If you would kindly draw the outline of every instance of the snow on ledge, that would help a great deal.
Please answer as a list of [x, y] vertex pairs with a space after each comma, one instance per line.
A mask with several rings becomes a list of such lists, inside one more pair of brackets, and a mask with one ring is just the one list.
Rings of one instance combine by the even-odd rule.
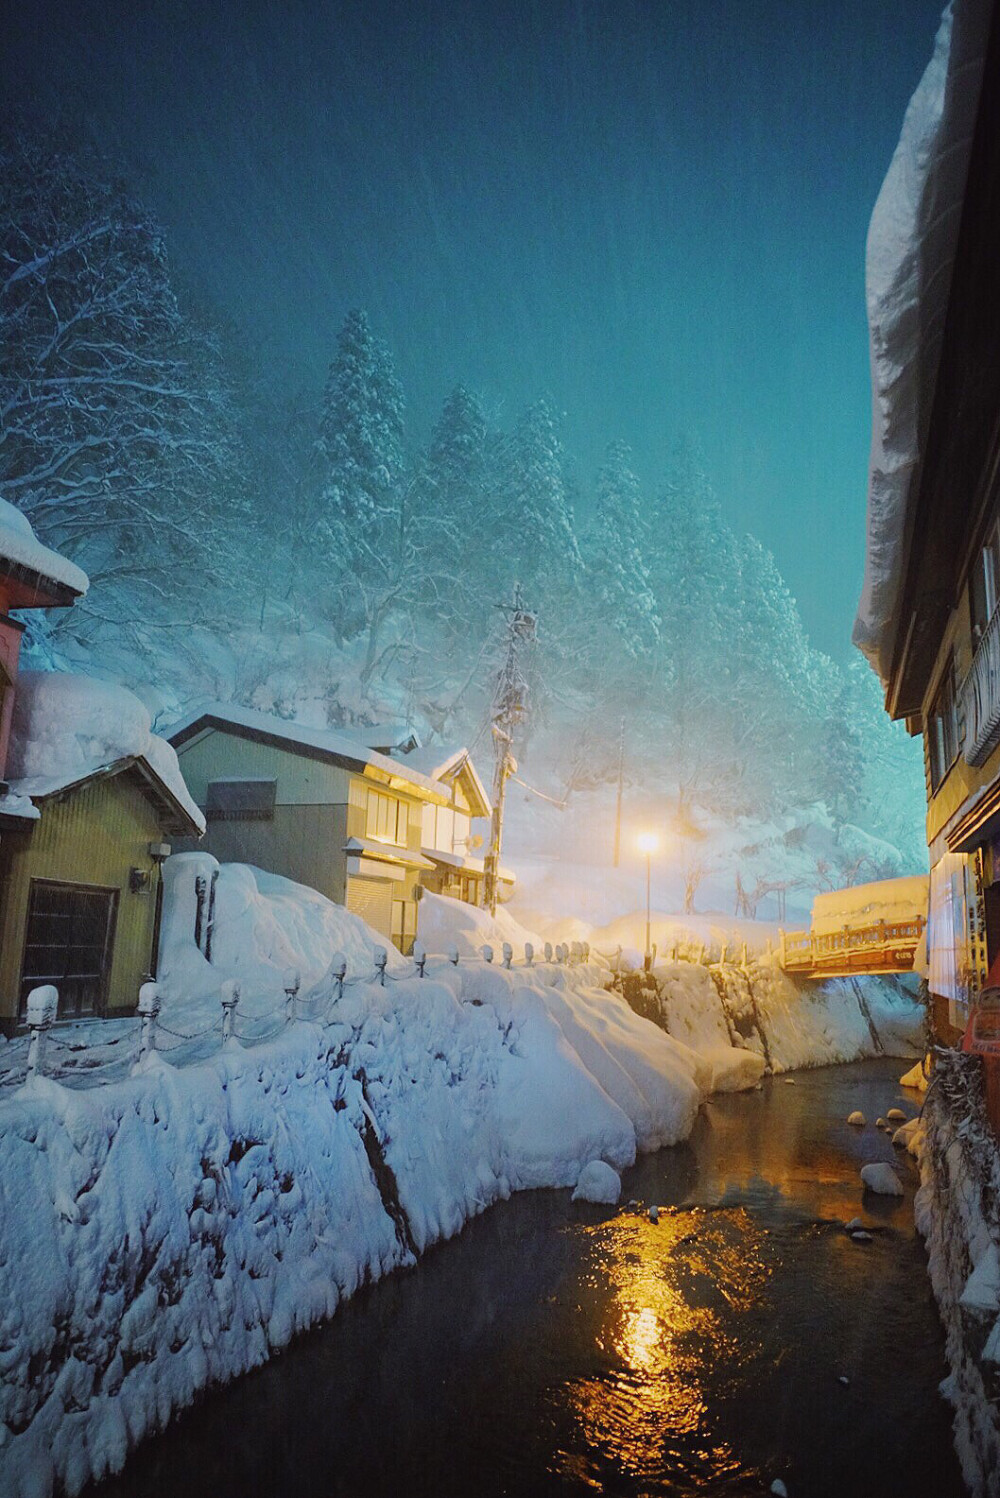
[[943, 14], [932, 57], [906, 111], [900, 138], [873, 211], [867, 240], [866, 283], [873, 404], [864, 582], [852, 638], [885, 683], [890, 672], [899, 616], [908, 520], [930, 417], [990, 23], [991, 0], [952, 0]]
[[45, 797], [125, 758], [141, 759], [172, 795], [199, 830], [204, 831], [205, 819], [187, 790], [173, 746], [150, 731], [150, 713], [140, 699], [121, 685], [68, 673], [27, 671], [20, 673], [15, 696], [8, 767], [12, 791], [21, 797]]
[[9, 502], [0, 498], [0, 560], [14, 563], [68, 588], [82, 596], [88, 591], [89, 578], [79, 567], [38, 541], [27, 518]]

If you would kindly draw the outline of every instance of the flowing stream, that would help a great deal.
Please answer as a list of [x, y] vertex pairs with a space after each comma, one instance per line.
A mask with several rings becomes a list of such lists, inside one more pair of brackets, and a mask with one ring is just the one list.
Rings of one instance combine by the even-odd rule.
[[[896, 1084], [905, 1064], [880, 1059], [765, 1081], [762, 1091], [713, 1099], [688, 1143], [644, 1159], [625, 1177], [625, 1194], [645, 1209], [613, 1211], [569, 1203], [569, 1191], [524, 1193], [490, 1210], [451, 1242], [429, 1252], [415, 1270], [371, 1287], [270, 1365], [207, 1398], [134, 1455], [121, 1478], [91, 1490], [103, 1498], [244, 1498], [500, 1494], [765, 1494], [779, 1477], [791, 1495], [906, 1494], [908, 1498], [944, 1498], [963, 1492], [939, 1383], [946, 1373], [940, 1328], [911, 1211], [916, 1169], [871, 1125], [897, 1103], [912, 1114], [918, 1104]], [[904, 1199], [862, 1198], [858, 1171], [869, 1159], [892, 1159], [906, 1183]], [[842, 1223], [865, 1216], [873, 1241], [852, 1242]], [[870, 1120], [863, 1132], [844, 1123], [855, 1107]]]

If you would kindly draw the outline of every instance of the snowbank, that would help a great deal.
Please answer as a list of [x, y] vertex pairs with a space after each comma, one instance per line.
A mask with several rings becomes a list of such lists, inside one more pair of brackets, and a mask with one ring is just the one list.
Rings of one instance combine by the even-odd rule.
[[79, 595], [85, 595], [90, 584], [86, 574], [77, 566], [38, 541], [26, 516], [7, 501], [0, 498], [0, 559], [11, 562], [63, 585]]
[[493, 918], [487, 911], [448, 897], [425, 893], [420, 903], [418, 924], [419, 938], [427, 952], [444, 954], [454, 945], [462, 957], [479, 957], [485, 944], [493, 948], [499, 961], [504, 941], [510, 943], [517, 959], [523, 959], [525, 943], [530, 943], [540, 956], [544, 945], [543, 938], [523, 925], [502, 905]]
[[[360, 1284], [412, 1260], [431, 1243], [456, 1233], [467, 1219], [517, 1188], [576, 1185], [593, 1161], [620, 1171], [642, 1150], [676, 1142], [689, 1133], [702, 1097], [692, 1054], [591, 982], [586, 969], [514, 969], [443, 962], [427, 977], [349, 986], [326, 1024], [295, 1023], [273, 1042], [247, 1051], [237, 1044], [180, 1071], [155, 1056], [131, 1080], [82, 1094], [40, 1080], [0, 1106], [0, 1337], [4, 1374], [0, 1403], [0, 1488], [12, 1498], [47, 1493], [57, 1481], [70, 1491], [121, 1467], [129, 1448], [206, 1386], [258, 1365], [299, 1330], [328, 1315]], [[248, 960], [226, 925], [238, 890], [251, 884], [219, 876], [230, 903], [217, 907], [221, 952]], [[189, 1021], [194, 1007], [174, 996], [167, 1022]], [[174, 921], [168, 945], [189, 942]], [[237, 914], [234, 930], [246, 932], [248, 917]]]
[[203, 816], [188, 792], [173, 747], [151, 732], [150, 712], [137, 696], [117, 684], [61, 672], [27, 671], [20, 673], [14, 703], [7, 773], [17, 793], [31, 797], [49, 794], [125, 757], [144, 760], [202, 831], [205, 825]]

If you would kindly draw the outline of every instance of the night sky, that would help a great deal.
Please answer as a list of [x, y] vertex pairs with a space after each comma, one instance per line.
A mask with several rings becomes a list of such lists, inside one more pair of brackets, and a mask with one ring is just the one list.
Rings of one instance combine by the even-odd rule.
[[641, 476], [653, 488], [681, 431], [696, 436], [731, 523], [757, 533], [775, 552], [816, 643], [845, 660], [861, 572], [870, 401], [862, 276], [866, 226], [911, 94], [931, 54], [941, 0], [613, 0], [535, 0], [408, 0], [347, 4], [244, 0], [132, 0], [128, 3], [2, 1], [3, 93], [46, 111], [65, 106], [129, 163], [142, 193], [164, 220], [179, 273], [239, 327], [278, 385], [320, 385], [345, 311], [362, 304], [393, 348], [409, 401], [411, 440], [424, 441], [446, 391], [459, 379], [479, 389], [502, 424], [543, 392], [565, 413], [564, 439], [586, 481], [610, 438], [630, 441]]

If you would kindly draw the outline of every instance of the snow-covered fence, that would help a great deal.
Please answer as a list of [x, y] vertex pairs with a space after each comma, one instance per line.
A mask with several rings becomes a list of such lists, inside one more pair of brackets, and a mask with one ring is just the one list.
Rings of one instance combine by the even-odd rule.
[[[455, 944], [439, 958], [431, 959], [421, 944], [414, 944], [411, 968], [390, 972], [387, 948], [376, 945], [371, 954], [372, 967], [350, 975], [344, 953], [335, 953], [323, 982], [307, 995], [302, 993], [300, 971], [289, 968], [281, 979], [282, 999], [262, 1012], [246, 1005], [240, 982], [230, 977], [219, 985], [219, 1011], [212, 1022], [191, 1028], [165, 1022], [161, 986], [149, 980], [140, 987], [134, 1018], [58, 1021], [58, 991], [50, 985], [32, 991], [28, 1001], [26, 1032], [0, 1048], [0, 1098], [32, 1076], [45, 1075], [66, 1085], [84, 1087], [125, 1078], [136, 1062], [154, 1053], [178, 1066], [203, 1060], [221, 1045], [254, 1047], [274, 1039], [285, 1027], [297, 1022], [332, 1023], [346, 989], [365, 984], [386, 985], [431, 976], [434, 962], [454, 967], [469, 961], [495, 962], [495, 952], [485, 945], [478, 954], [463, 957]], [[560, 944], [555, 950], [546, 942], [545, 961], [559, 966], [586, 964], [591, 955], [588, 943]], [[522, 967], [539, 971], [534, 945], [525, 942], [523, 959], [516, 958], [511, 942], [503, 942], [501, 968]], [[206, 884], [206, 911], [211, 888]]]

